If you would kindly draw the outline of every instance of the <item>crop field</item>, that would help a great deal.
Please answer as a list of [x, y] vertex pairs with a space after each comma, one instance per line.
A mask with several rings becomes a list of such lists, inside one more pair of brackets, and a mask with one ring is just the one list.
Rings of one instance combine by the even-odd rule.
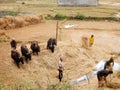
[[[86, 16], [103, 17], [110, 17], [114, 16], [120, 12], [120, 1], [118, 0], [99, 0], [99, 4], [98, 6], [84, 7], [78, 7], [72, 6], [74, 7], [64, 6], [66, 7], [58, 6], [57, 4], [57, 0], [22, 0], [24, 1], [20, 0], [16, 0], [16, 2], [11, 2], [11, 4], [9, 0], [9, 3], [1, 3], [0, 6], [0, 10], [3, 11], [13, 11], [35, 13], [41, 13], [45, 15], [46, 15], [50, 14], [49, 15], [53, 16], [57, 13], [61, 13], [68, 16], [74, 16], [78, 13], [80, 13]], [[23, 1], [26, 4], [22, 4]]]

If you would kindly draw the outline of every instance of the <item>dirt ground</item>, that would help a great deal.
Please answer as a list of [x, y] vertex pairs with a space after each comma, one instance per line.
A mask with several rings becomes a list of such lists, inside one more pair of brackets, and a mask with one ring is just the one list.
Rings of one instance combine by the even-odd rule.
[[[93, 21], [67, 21], [62, 25], [59, 27], [63, 28], [65, 24], [66, 25], [70, 24], [74, 24], [77, 26], [72, 28], [59, 30], [58, 40], [58, 44], [55, 49], [54, 53], [49, 52], [51, 51], [46, 50], [46, 44], [47, 40], [51, 37], [56, 37], [56, 22], [58, 21], [49, 21], [44, 22], [46, 23], [42, 23], [21, 28], [12, 30], [0, 30], [0, 33], [4, 33], [11, 38], [15, 38], [17, 41], [21, 41], [22, 43], [26, 43], [29, 49], [30, 49], [29, 45], [30, 45], [29, 41], [33, 41], [34, 40], [39, 41], [39, 44], [41, 48], [41, 51], [38, 56], [33, 56], [31, 61], [27, 64], [26, 62], [23, 66], [22, 64], [20, 69], [17, 68], [10, 56], [11, 47], [10, 46], [9, 42], [1, 42], [0, 45], [0, 80], [1, 84], [7, 85], [8, 86], [12, 85], [19, 86], [19, 85], [30, 88], [39, 87], [45, 87], [49, 85], [50, 84], [54, 84], [59, 82], [57, 78], [58, 73], [57, 68], [59, 57], [62, 56], [64, 60], [63, 59], [64, 65], [64, 75], [63, 82], [65, 81], [69, 81], [80, 77], [84, 75], [89, 72], [89, 73], [92, 72], [96, 64], [101, 60], [108, 60], [113, 54], [117, 56], [114, 61], [120, 64], [120, 58], [118, 55], [120, 52], [120, 22], [116, 22], [100, 21], [99, 22]], [[90, 79], [90, 83], [86, 82], [83, 84], [79, 85], [73, 89], [82, 90], [92, 90], [97, 89], [97, 80], [96, 75], [95, 77]], [[90, 37], [92, 33], [95, 37], [95, 42], [93, 46], [88, 49], [81, 47], [81, 37], [84, 36]], [[115, 73], [113, 74], [114, 78], [112, 80], [113, 82], [120, 83], [119, 78], [115, 77]], [[17, 48], [20, 52], [20, 47], [21, 43], [18, 43]], [[105, 90], [114, 90], [106, 87], [102, 88]], [[115, 90], [118, 90], [120, 89], [120, 88], [119, 88]]]

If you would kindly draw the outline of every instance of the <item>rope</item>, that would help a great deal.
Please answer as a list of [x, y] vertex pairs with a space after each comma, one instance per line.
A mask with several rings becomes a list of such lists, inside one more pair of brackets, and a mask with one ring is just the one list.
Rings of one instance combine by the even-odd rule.
[[88, 82], [89, 85], [90, 83], [89, 78], [87, 74], [86, 75]]

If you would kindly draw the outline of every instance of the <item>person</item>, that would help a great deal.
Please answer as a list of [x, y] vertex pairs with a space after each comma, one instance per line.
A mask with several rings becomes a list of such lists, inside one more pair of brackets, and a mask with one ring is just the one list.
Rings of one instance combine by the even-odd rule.
[[89, 37], [89, 46], [91, 47], [94, 43], [94, 35], [91, 35], [90, 39]]
[[98, 87], [100, 87], [105, 83], [103, 83], [104, 81], [107, 85], [107, 79], [106, 78], [108, 75], [113, 73], [114, 72], [106, 69], [104, 69], [97, 72], [98, 85]]
[[11, 47], [11, 48], [16, 49], [17, 43], [15, 39], [13, 38], [10, 43]]
[[63, 70], [63, 60], [60, 56], [60, 59], [58, 65], [59, 69]]
[[108, 69], [112, 70], [112, 68], [114, 65], [114, 60], [112, 56], [108, 61], [105, 62], [104, 69]]
[[64, 70], [63, 65], [63, 59], [61, 57], [58, 63], [58, 67], [60, 67], [58, 69], [59, 73], [58, 78], [61, 83], [63, 76], [63, 68]]

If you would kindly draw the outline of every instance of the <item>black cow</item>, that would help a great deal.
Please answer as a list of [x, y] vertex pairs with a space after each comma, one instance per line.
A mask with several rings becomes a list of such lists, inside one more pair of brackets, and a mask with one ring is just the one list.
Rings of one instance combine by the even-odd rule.
[[17, 43], [15, 39], [12, 39], [11, 43], [10, 41], [11, 48], [16, 49]]
[[38, 52], [40, 52], [40, 45], [39, 47], [38, 42], [34, 42], [36, 41], [32, 42], [30, 47], [32, 50], [33, 55], [36, 54], [38, 55]]
[[17, 50], [13, 49], [15, 50], [11, 50], [11, 57], [14, 61], [18, 68], [20, 68], [19, 63], [22, 62], [20, 63], [24, 64], [23, 58], [24, 59], [23, 57], [20, 57], [20, 55]]
[[56, 39], [52, 38], [50, 38], [47, 42], [47, 49], [50, 49], [52, 52], [53, 54], [54, 50], [56, 43]]
[[22, 55], [25, 57], [26, 62], [28, 62], [28, 60], [31, 60], [31, 54], [28, 49], [26, 45], [22, 44], [24, 45], [21, 45], [21, 51]]

